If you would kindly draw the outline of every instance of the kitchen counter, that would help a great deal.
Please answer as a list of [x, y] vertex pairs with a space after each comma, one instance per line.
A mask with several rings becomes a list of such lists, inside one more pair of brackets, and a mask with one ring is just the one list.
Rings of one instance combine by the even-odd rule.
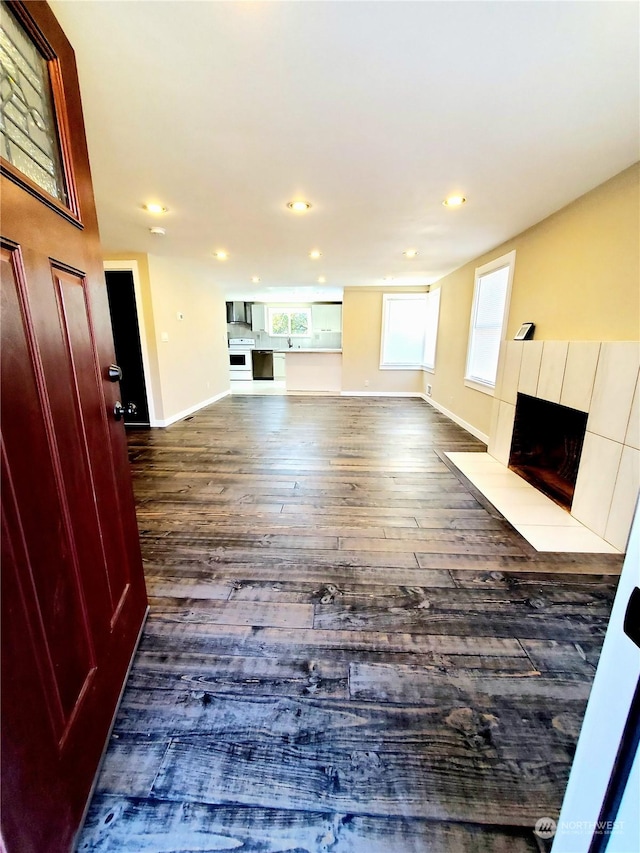
[[302, 348], [292, 347], [294, 348], [280, 349], [273, 349], [273, 353], [279, 353], [289, 354], [291, 353], [300, 354], [311, 353], [309, 354], [322, 353], [342, 353], [342, 349], [336, 348]]
[[340, 392], [342, 388], [342, 349], [287, 349], [286, 354], [286, 391], [326, 392], [324, 393]]

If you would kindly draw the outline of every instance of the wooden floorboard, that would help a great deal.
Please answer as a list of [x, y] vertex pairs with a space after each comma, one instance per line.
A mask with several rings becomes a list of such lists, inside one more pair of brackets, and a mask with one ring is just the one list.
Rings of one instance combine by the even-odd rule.
[[144, 853], [193, 853], [199, 851], [241, 850], [245, 853], [272, 853], [337, 850], [341, 853], [504, 853], [536, 853], [539, 849], [527, 831], [403, 818], [379, 817], [336, 812], [283, 810], [260, 807], [231, 806], [103, 795], [97, 795], [87, 822], [81, 849], [105, 853], [121, 853], [125, 851]]
[[166, 429], [130, 432], [129, 444], [151, 610], [120, 708], [78, 850], [183, 853], [239, 849], [252, 853], [526, 853], [547, 849], [532, 831], [538, 817], [557, 817], [622, 563], [619, 556], [538, 553], [444, 461], [445, 450], [484, 451], [482, 444], [422, 401], [409, 399], [232, 396]]

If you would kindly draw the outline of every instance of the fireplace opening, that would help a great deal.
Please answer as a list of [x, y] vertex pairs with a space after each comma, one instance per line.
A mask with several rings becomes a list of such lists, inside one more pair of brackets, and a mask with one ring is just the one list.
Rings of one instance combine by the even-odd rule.
[[587, 413], [519, 393], [517, 399], [514, 427], [509, 463], [509, 467], [564, 508], [570, 510], [572, 502], [588, 417]]

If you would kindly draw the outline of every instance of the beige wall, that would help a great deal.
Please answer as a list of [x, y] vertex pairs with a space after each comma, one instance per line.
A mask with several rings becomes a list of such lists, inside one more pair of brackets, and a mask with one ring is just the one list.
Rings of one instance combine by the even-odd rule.
[[515, 270], [506, 337], [511, 339], [521, 323], [527, 321], [536, 322], [535, 338], [541, 340], [637, 340], [640, 335], [640, 166], [636, 164], [535, 226], [442, 279], [434, 286], [442, 288], [435, 375], [424, 374], [424, 383], [431, 383], [433, 401], [485, 434], [489, 433], [493, 397], [464, 386], [464, 377], [475, 268], [515, 249]]
[[[225, 300], [223, 295], [213, 283], [209, 274], [186, 262], [149, 255], [149, 269], [164, 412], [165, 420], [174, 417], [229, 389], [229, 374]], [[169, 342], [162, 342], [161, 335], [166, 332], [169, 337]], [[178, 320], [177, 313], [182, 311], [184, 319]]]
[[418, 394], [422, 392], [422, 370], [379, 370], [382, 320], [382, 295], [390, 289], [378, 288], [345, 288], [343, 297], [342, 368], [342, 391], [347, 392], [376, 392], [413, 393]]
[[[107, 260], [137, 260], [143, 294], [143, 306], [156, 415], [159, 421], [168, 421], [229, 390], [229, 377], [225, 301], [222, 293], [211, 280], [210, 274], [194, 264], [152, 255], [123, 253], [107, 256]], [[162, 341], [162, 333], [168, 333], [168, 341]], [[184, 319], [178, 320], [179, 311], [184, 315]]]

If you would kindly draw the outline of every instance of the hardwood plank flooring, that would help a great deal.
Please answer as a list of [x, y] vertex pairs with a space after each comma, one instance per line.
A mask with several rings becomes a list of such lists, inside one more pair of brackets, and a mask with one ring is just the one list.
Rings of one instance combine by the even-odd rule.
[[538, 817], [557, 817], [622, 562], [620, 556], [538, 553], [441, 458], [446, 450], [483, 451], [483, 445], [422, 401], [408, 399], [269, 396], [232, 396], [167, 429], [130, 432], [129, 442], [151, 611], [121, 704], [78, 851], [184, 853], [240, 849], [251, 853], [533, 853], [548, 849], [532, 832]]

